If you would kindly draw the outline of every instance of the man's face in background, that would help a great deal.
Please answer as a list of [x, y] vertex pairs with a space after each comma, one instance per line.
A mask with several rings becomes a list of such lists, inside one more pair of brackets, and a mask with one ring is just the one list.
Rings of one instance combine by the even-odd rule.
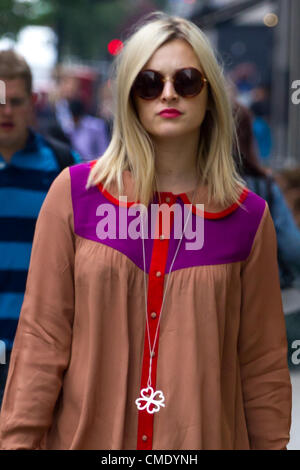
[[0, 104], [0, 152], [5, 156], [10, 156], [16, 151], [22, 148], [25, 144], [28, 133], [28, 127], [32, 119], [33, 101], [33, 95], [29, 93], [26, 87], [25, 82], [22, 78], [8, 79], [2, 79], [0, 78], [5, 84], [5, 104]]

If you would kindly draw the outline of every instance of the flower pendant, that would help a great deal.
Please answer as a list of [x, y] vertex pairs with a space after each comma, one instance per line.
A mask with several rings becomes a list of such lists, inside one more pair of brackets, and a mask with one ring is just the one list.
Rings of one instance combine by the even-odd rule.
[[152, 387], [148, 387], [141, 390], [140, 397], [135, 402], [139, 410], [143, 410], [146, 409], [146, 411], [150, 414], [160, 411], [160, 407], [165, 407], [164, 400], [165, 402], [165, 398], [162, 392], [163, 391], [154, 391]]

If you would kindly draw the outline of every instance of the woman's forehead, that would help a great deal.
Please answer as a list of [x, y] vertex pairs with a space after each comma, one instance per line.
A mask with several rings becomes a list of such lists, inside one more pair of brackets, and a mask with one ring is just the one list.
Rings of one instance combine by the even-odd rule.
[[185, 40], [181, 39], [175, 39], [164, 44], [156, 50], [148, 61], [142, 69], [152, 69], [167, 73], [170, 70], [176, 70], [181, 68], [192, 67], [198, 68], [201, 70], [200, 62], [193, 49]]

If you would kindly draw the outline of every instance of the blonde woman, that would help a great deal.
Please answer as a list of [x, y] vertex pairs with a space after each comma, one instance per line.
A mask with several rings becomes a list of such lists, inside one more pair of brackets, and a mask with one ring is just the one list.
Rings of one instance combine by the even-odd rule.
[[285, 449], [289, 439], [291, 400], [291, 389], [287, 360], [287, 348], [276, 255], [275, 231], [266, 202], [247, 189], [235, 170], [231, 151], [234, 132], [231, 112], [221, 71], [208, 40], [195, 25], [183, 19], [157, 14], [135, 32], [124, 47], [117, 65], [115, 89], [116, 111], [112, 140], [105, 154], [95, 162], [77, 165], [63, 171], [52, 186], [41, 211], [37, 225], [25, 298], [13, 351], [1, 417], [1, 446], [5, 449]]

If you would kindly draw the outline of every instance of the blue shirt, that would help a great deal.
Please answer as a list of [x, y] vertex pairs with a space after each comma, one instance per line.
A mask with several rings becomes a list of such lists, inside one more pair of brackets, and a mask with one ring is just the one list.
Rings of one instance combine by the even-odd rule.
[[271, 131], [269, 126], [267, 122], [262, 118], [256, 117], [253, 122], [253, 131], [258, 145], [260, 157], [263, 161], [268, 159], [270, 157], [272, 148], [272, 140]]
[[[282, 262], [279, 262], [279, 269], [281, 284], [282, 287], [288, 287], [287, 283], [293, 284], [293, 281], [300, 278], [300, 230], [296, 223], [292, 212], [287, 204], [284, 196], [280, 188], [276, 182], [272, 181], [270, 189], [272, 197], [272, 203], [269, 207], [274, 224], [277, 238], [278, 258]], [[265, 178], [243, 175], [249, 189], [262, 197], [270, 204], [270, 196], [268, 193], [267, 181]]]
[[[4, 341], [8, 350], [12, 349], [13, 342], [23, 301], [30, 258], [32, 243], [36, 221], [42, 204], [52, 182], [60, 172], [60, 169], [53, 151], [48, 145], [42, 136], [30, 130], [25, 148], [15, 153], [8, 164], [0, 154], [0, 340]], [[73, 153], [74, 163], [80, 163], [79, 154]]]

